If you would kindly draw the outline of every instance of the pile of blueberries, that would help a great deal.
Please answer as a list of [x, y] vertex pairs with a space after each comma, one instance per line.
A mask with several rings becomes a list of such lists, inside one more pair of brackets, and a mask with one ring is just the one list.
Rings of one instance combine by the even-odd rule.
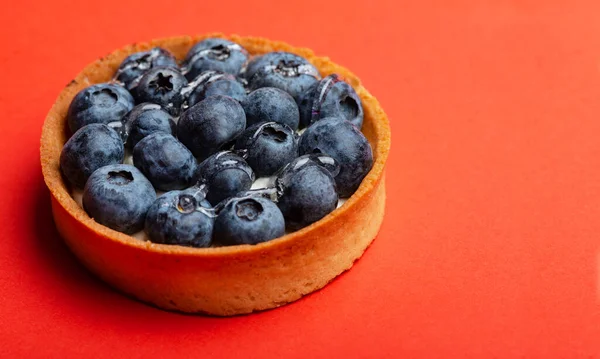
[[[74, 188], [83, 188], [83, 208], [98, 223], [129, 235], [144, 229], [151, 242], [199, 247], [216, 245], [256, 244], [282, 236], [286, 230], [297, 230], [321, 219], [337, 207], [338, 199], [351, 196], [373, 165], [373, 156], [370, 144], [362, 133], [363, 111], [360, 99], [352, 87], [335, 74], [322, 78], [317, 69], [304, 58], [287, 52], [273, 52], [253, 57], [240, 45], [227, 40], [212, 38], [200, 42], [191, 49], [181, 64], [166, 50], [159, 48], [133, 54], [122, 62], [112, 81], [87, 87], [76, 95], [69, 107], [67, 121], [72, 135], [63, 147], [60, 159], [61, 173]], [[256, 177], [271, 177], [271, 184], [265, 188], [251, 189]], [[126, 153], [132, 153], [133, 165], [124, 164]]]

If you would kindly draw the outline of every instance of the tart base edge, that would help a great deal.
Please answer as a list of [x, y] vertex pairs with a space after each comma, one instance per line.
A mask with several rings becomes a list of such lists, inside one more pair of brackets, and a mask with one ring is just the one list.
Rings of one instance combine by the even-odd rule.
[[371, 194], [353, 211], [347, 211], [334, 221], [328, 221], [321, 231], [307, 233], [293, 241], [289, 241], [273, 246], [258, 246], [256, 250], [218, 255], [195, 256], [176, 253], [163, 253], [108, 240], [100, 233], [94, 233], [65, 210], [56, 199], [52, 198], [53, 215], [59, 232], [72, 252], [93, 272], [110, 285], [137, 299], [167, 310], [223, 316], [243, 314], [274, 308], [294, 301], [325, 286], [336, 277], [352, 267], [355, 261], [360, 258], [375, 238], [383, 221], [385, 206], [385, 184], [383, 176], [372, 189]]

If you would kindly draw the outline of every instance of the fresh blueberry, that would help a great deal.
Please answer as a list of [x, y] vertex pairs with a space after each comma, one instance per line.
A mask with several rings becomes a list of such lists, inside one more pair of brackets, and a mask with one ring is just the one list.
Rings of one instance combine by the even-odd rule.
[[227, 245], [256, 244], [268, 241], [284, 235], [285, 231], [285, 222], [282, 214], [277, 205], [265, 198], [259, 198], [244, 197], [231, 199], [221, 211], [216, 219], [215, 223], [213, 236], [214, 240]]
[[297, 55], [282, 51], [276, 51], [274, 52], [269, 52], [265, 54], [251, 58], [246, 67], [243, 71], [242, 76], [249, 80], [261, 69], [265, 67], [273, 67], [278, 65], [281, 60], [296, 60], [301, 63], [308, 63], [307, 60]]
[[296, 136], [293, 130], [287, 126], [274, 122], [267, 122], [265, 123], [259, 123], [249, 127], [237, 139], [235, 143], [235, 150], [246, 150], [246, 160], [258, 176], [269, 176], [273, 174], [282, 167], [297, 157], [298, 153], [297, 141]]
[[286, 226], [291, 230], [296, 230], [304, 227], [321, 219], [334, 210], [337, 206], [338, 198], [335, 181], [328, 169], [320, 165], [315, 161], [295, 161], [284, 168], [276, 180], [276, 186], [279, 193], [279, 198], [278, 205], [285, 218]]
[[299, 150], [300, 154], [323, 153], [332, 157], [340, 164], [341, 168], [340, 172], [335, 178], [337, 184], [337, 188], [341, 197], [350, 197], [359, 186], [362, 180], [370, 170], [373, 164], [373, 155], [371, 147], [368, 141], [358, 128], [342, 118], [332, 117], [319, 120], [307, 128], [300, 138], [299, 145]]
[[334, 74], [324, 78], [315, 85], [304, 94], [299, 104], [300, 110], [301, 126], [306, 127], [322, 118], [333, 117], [338, 117], [346, 119], [360, 129], [362, 126], [364, 114], [361, 100], [352, 86], [340, 79], [338, 75]]
[[90, 175], [97, 169], [107, 165], [122, 163], [124, 156], [124, 149], [122, 141], [116, 131], [106, 125], [97, 123], [85, 126], [75, 132], [73, 136], [67, 141], [62, 150], [60, 158], [60, 166], [63, 174], [70, 183], [79, 188], [83, 188]]
[[242, 103], [246, 116], [248, 126], [261, 122], [277, 122], [288, 126], [293, 130], [298, 129], [299, 119], [299, 113], [298, 106], [291, 95], [284, 91], [277, 88], [269, 87], [263, 87], [251, 92]]
[[245, 75], [249, 82], [250, 88], [254, 90], [263, 87], [275, 87], [288, 92], [295, 99], [297, 103], [301, 100], [301, 95], [307, 91], [313, 85], [318, 82], [320, 76], [318, 70], [305, 59], [297, 55], [285, 52], [272, 52], [261, 56], [249, 65]]
[[72, 133], [86, 125], [94, 123], [102, 123], [107, 124], [111, 122], [120, 121], [124, 115], [134, 107], [134, 99], [126, 89], [121, 86], [114, 84], [103, 83], [101, 84], [93, 85], [82, 90], [74, 97], [69, 107], [67, 115], [67, 122]]
[[190, 83], [187, 88], [192, 87], [188, 90], [190, 93], [187, 101], [189, 106], [192, 106], [205, 99], [206, 97], [219, 95], [228, 96], [235, 99], [240, 102], [246, 98], [246, 91], [243, 84], [233, 75], [215, 71], [205, 71]]
[[276, 187], [282, 188], [282, 186], [287, 186], [290, 182], [294, 174], [303, 167], [316, 165], [322, 167], [328, 171], [331, 177], [335, 178], [340, 172], [340, 164], [335, 159], [328, 155], [324, 154], [306, 154], [296, 158], [280, 169], [275, 175], [275, 181]]
[[241, 70], [240, 76], [242, 76], [248, 81], [257, 73], [260, 68], [267, 66], [273, 65], [275, 62], [274, 55], [265, 56], [268, 54], [274, 54], [282, 52], [273, 52], [257, 56], [253, 56], [247, 63], [246, 67]]
[[165, 191], [185, 188], [191, 185], [195, 178], [197, 167], [196, 161], [191, 152], [180, 142], [176, 138], [169, 134], [158, 132], [150, 135], [141, 140], [133, 149], [133, 161], [135, 166], [146, 175], [155, 188]]
[[156, 68], [149, 71], [141, 77], [138, 84], [132, 91], [138, 103], [145, 102], [149, 102], [161, 105], [164, 109], [172, 115], [178, 115], [181, 105], [183, 104], [184, 98], [181, 91], [188, 83], [185, 77], [175, 68]]
[[150, 50], [135, 53], [127, 57], [120, 65], [115, 75], [115, 79], [124, 84], [127, 89], [135, 87], [139, 78], [151, 69], [161, 67], [177, 67], [177, 63], [175, 58], [171, 53], [164, 49], [157, 47]]
[[159, 196], [149, 209], [146, 216], [145, 225], [145, 231], [148, 235], [151, 241], [155, 243], [170, 244], [197, 247], [210, 247], [214, 223], [213, 213], [209, 210], [213, 207], [205, 200], [195, 195], [193, 188], [183, 191], [171, 191]]
[[162, 109], [160, 105], [151, 103], [142, 103], [135, 106], [123, 119], [124, 127], [127, 134], [126, 136], [127, 140], [126, 145], [129, 148], [134, 148], [136, 144], [148, 135], [158, 132], [175, 135], [176, 126], [171, 115]]
[[235, 100], [226, 96], [211, 96], [186, 110], [181, 116], [177, 125], [177, 131], [178, 137], [192, 152], [197, 157], [203, 159], [216, 152], [224, 146], [228, 144], [243, 132], [246, 126], [246, 119], [244, 111], [241, 105]]
[[146, 214], [149, 208], [156, 199], [156, 193], [151, 184], [135, 166], [123, 164], [105, 166], [97, 170], [91, 175], [86, 183], [83, 194], [83, 208], [96, 222], [123, 233], [130, 234], [140, 231], [143, 227]]
[[214, 38], [210, 38], [202, 41], [193, 46], [188, 53], [184, 62], [184, 71], [187, 78], [191, 80], [204, 71], [211, 70], [219, 71], [236, 75], [239, 73], [248, 58], [248, 54], [246, 50], [238, 44], [224, 39]]
[[254, 172], [242, 157], [229, 151], [222, 151], [211, 156], [201, 163], [198, 167], [199, 184], [205, 184], [208, 188], [207, 200], [212, 204], [216, 205], [223, 200], [233, 196], [239, 192], [249, 190], [255, 178]]

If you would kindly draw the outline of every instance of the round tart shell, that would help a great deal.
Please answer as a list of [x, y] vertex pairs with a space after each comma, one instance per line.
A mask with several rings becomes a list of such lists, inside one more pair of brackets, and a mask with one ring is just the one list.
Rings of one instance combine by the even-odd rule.
[[[41, 162], [44, 179], [50, 191], [53, 216], [58, 230], [68, 246], [84, 265], [109, 284], [138, 299], [167, 310], [226, 316], [263, 310], [283, 305], [321, 288], [350, 267], [360, 257], [376, 236], [384, 217], [385, 197], [384, 169], [390, 146], [390, 131], [387, 117], [377, 101], [362, 85], [354, 74], [325, 57], [317, 57], [310, 50], [260, 38], [208, 34], [195, 37], [186, 36], [161, 39], [127, 46], [87, 66], [60, 94], [47, 116], [43, 128], [41, 142]], [[61, 176], [59, 162], [61, 150], [68, 137], [66, 114], [72, 98], [82, 89], [93, 84], [109, 81], [124, 58], [130, 54], [159, 46], [171, 51], [180, 61], [195, 43], [207, 37], [227, 38], [241, 45], [254, 55], [275, 51], [287, 51], [303, 56], [318, 68], [323, 76], [338, 73], [355, 88], [362, 101], [365, 114], [363, 132], [372, 145], [375, 161], [373, 167], [358, 189], [346, 203], [321, 220], [303, 229], [266, 243], [228, 247], [198, 248], [157, 244], [140, 240], [96, 223], [71, 197], [68, 186]]]

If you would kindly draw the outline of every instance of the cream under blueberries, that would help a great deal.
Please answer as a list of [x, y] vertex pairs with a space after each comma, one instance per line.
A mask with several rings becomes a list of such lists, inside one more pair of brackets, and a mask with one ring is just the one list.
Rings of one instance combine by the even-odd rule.
[[157, 48], [131, 55], [122, 62], [112, 81], [85, 88], [76, 95], [69, 108], [67, 120], [72, 135], [63, 148], [60, 160], [61, 172], [70, 186], [73, 199], [98, 223], [145, 241], [167, 244], [200, 247], [231, 245], [253, 245], [274, 239], [318, 221], [342, 205], [356, 190], [373, 165], [373, 153], [370, 145], [360, 130], [364, 115], [360, 99], [351, 85], [335, 74], [322, 78], [316, 68], [301, 56], [284, 52], [274, 52], [252, 57], [241, 45], [222, 39], [204, 39], [191, 49], [181, 64], [166, 50]]

